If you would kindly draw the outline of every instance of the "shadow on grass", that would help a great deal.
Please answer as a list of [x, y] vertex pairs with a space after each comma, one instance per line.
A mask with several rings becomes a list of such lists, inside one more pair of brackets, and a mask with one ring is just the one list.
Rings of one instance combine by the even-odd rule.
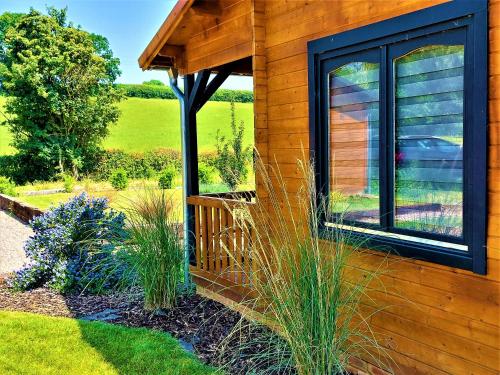
[[194, 375], [215, 373], [214, 370], [204, 365], [192, 355], [184, 351], [175, 339], [165, 333], [141, 328], [132, 328], [100, 322], [92, 322], [60, 317], [54, 317], [24, 312], [0, 311], [0, 374], [74, 374], [83, 375], [98, 374], [102, 375], [129, 374], [187, 374]]
[[130, 328], [99, 322], [91, 322], [78, 320], [82, 338], [90, 345], [110, 364], [114, 367], [119, 374], [188, 374], [192, 375], [213, 373], [213, 369], [202, 364], [192, 355], [183, 350], [175, 339], [165, 333], [144, 328]]

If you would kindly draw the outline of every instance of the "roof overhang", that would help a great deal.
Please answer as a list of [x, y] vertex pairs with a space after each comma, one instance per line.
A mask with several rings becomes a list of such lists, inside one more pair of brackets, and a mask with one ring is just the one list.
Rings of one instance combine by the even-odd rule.
[[139, 66], [144, 70], [153, 69], [155, 66], [152, 61], [156, 58], [163, 61], [157, 61], [160, 67], [168, 68], [173, 66], [173, 55], [169, 56], [163, 56], [159, 54], [162, 47], [166, 44], [168, 40], [191, 7], [195, 0], [178, 0], [174, 7], [145, 49], [139, 58]]
[[143, 70], [176, 68], [180, 74], [193, 73], [203, 69], [210, 69], [217, 72], [219, 67], [230, 63], [235, 68], [234, 73], [247, 75], [252, 74], [252, 67], [251, 60], [252, 50], [251, 9], [251, 0], [178, 0], [173, 9], [149, 43], [139, 58], [139, 65]]

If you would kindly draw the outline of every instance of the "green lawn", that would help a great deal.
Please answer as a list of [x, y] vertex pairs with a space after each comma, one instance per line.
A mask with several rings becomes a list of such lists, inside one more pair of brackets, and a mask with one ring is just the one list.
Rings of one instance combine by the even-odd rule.
[[202, 364], [193, 356], [183, 350], [174, 338], [164, 333], [143, 329], [137, 329], [96, 322], [88, 322], [65, 318], [57, 318], [28, 313], [0, 311], [0, 373], [4, 375], [17, 374], [31, 375], [72, 374], [78, 375], [147, 374], [197, 375], [215, 373], [215, 370]]
[[[179, 104], [177, 100], [129, 98], [120, 104], [122, 114], [117, 124], [110, 127], [110, 135], [104, 142], [104, 147], [108, 149], [121, 149], [128, 152], [138, 152], [152, 150], [158, 148], [169, 148], [180, 149], [180, 124]], [[198, 129], [199, 151], [206, 151], [214, 150], [217, 129], [221, 130], [222, 134], [230, 135], [230, 104], [226, 102], [208, 102], [198, 114]], [[242, 120], [246, 123], [245, 140], [246, 145], [253, 144], [253, 103], [236, 103], [236, 119], [238, 123]], [[0, 126], [0, 155], [10, 153], [14, 151], [9, 145], [11, 137], [5, 127]], [[0, 113], [6, 98], [0, 96]], [[0, 121], [4, 117], [0, 114]]]
[[[131, 190], [120, 191], [110, 190], [87, 193], [94, 197], [105, 197], [109, 199], [110, 205], [113, 208], [117, 210], [127, 210], [135, 200], [139, 197], [142, 192], [130, 189]], [[75, 196], [82, 193], [80, 190], [79, 192], [67, 193], [59, 193], [44, 195], [21, 195], [15, 198], [29, 204], [42, 210], [46, 210], [53, 206], [66, 201]], [[180, 189], [166, 191], [169, 197], [171, 196], [175, 203], [179, 205], [179, 212], [181, 211], [180, 206], [182, 199], [182, 194]]]
[[[78, 195], [85, 191], [90, 195], [96, 197], [105, 197], [109, 199], [111, 207], [118, 210], [127, 210], [135, 200], [140, 199], [143, 195], [145, 189], [158, 189], [158, 183], [156, 179], [150, 180], [131, 180], [130, 185], [125, 191], [117, 191], [112, 188], [109, 182], [82, 181], [78, 183], [78, 189], [71, 193], [58, 193], [42, 195], [27, 195], [27, 191], [34, 191], [46, 189], [61, 189], [63, 186], [62, 182], [51, 182], [31, 184], [23, 186], [19, 186], [15, 189], [19, 195], [15, 199], [29, 204], [43, 210], [47, 210], [51, 206], [64, 202], [76, 195]], [[173, 202], [177, 207], [179, 211], [179, 219], [181, 218], [182, 196], [181, 184], [182, 182], [179, 175], [174, 181], [175, 188], [167, 191], [167, 196], [172, 198]], [[223, 192], [228, 191], [228, 187], [218, 182], [209, 185], [203, 184], [200, 185], [200, 192], [204, 193]], [[248, 182], [239, 186], [239, 190], [251, 190], [255, 189], [254, 184], [251, 182], [254, 178], [252, 173]]]

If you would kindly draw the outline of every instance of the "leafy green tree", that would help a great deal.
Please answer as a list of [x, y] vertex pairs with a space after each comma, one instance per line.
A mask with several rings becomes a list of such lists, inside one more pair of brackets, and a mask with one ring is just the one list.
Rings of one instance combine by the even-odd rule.
[[1, 80], [2, 72], [4, 72], [6, 68], [5, 65], [6, 53], [5, 36], [8, 29], [14, 27], [24, 14], [20, 13], [4, 12], [0, 17], [0, 94], [2, 94], [3, 90], [1, 86]]
[[15, 177], [20, 182], [51, 178], [57, 173], [71, 173], [76, 179], [81, 170], [87, 168], [100, 149], [100, 142], [108, 133], [108, 126], [117, 121], [119, 114], [117, 103], [123, 96], [112, 86], [119, 72], [118, 59], [114, 58], [106, 38], [90, 34], [66, 21], [66, 9], [59, 10], [49, 7], [48, 15], [32, 10], [16, 22], [15, 26], [8, 28], [5, 37], [6, 52], [4, 62], [6, 68], [2, 74], [2, 84], [9, 97], [6, 105], [7, 123], [13, 136], [13, 146], [17, 148], [20, 170]]
[[240, 122], [239, 126], [236, 125], [235, 112], [235, 104], [233, 100], [230, 103], [232, 137], [228, 139], [224, 136], [220, 136], [220, 130], [217, 131], [216, 140], [216, 146], [217, 154], [213, 163], [219, 174], [223, 182], [233, 191], [238, 187], [238, 185], [245, 181], [248, 175], [248, 169], [247, 165], [251, 158], [251, 148], [243, 146], [244, 130], [244, 121]]
[[144, 85], [157, 86], [165, 86], [165, 85], [161, 80], [153, 79], [152, 80], [146, 81], [143, 82]]
[[0, 17], [0, 53], [4, 56], [6, 48], [4, 40], [5, 40], [5, 36], [8, 29], [15, 26], [18, 21], [25, 15], [22, 13], [4, 12]]
[[95, 49], [96, 54], [103, 58], [105, 61], [106, 71], [109, 78], [113, 83], [121, 74], [120, 67], [120, 62], [119, 58], [114, 57], [113, 53], [110, 46], [107, 38], [98, 34], [91, 33], [90, 36]]

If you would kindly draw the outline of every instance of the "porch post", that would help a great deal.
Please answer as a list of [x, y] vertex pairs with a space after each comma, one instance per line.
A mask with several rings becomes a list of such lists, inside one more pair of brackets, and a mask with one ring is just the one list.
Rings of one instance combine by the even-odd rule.
[[[197, 130], [196, 123], [196, 111], [193, 111], [190, 99], [193, 92], [194, 82], [194, 74], [188, 74], [184, 76], [184, 95], [185, 99], [182, 116], [184, 117], [184, 125], [181, 130], [182, 146], [183, 172], [183, 201], [186, 202], [188, 196], [199, 195], [198, 170]], [[185, 255], [191, 265], [195, 263], [195, 254], [194, 250], [195, 242], [195, 218], [194, 207], [185, 203], [184, 206], [184, 238], [186, 249]], [[189, 265], [186, 261], [187, 272], [189, 272]]]
[[184, 241], [184, 255], [185, 262], [184, 266], [185, 284], [186, 289], [189, 288], [190, 278], [189, 265], [196, 263], [195, 248], [195, 214], [194, 207], [187, 204], [187, 197], [199, 194], [198, 167], [197, 133], [196, 120], [196, 114], [220, 86], [231, 73], [231, 65], [227, 65], [219, 71], [209, 84], [210, 70], [203, 70], [197, 73], [196, 81], [193, 73], [184, 75], [184, 92], [181, 92], [177, 85], [177, 77], [178, 73], [176, 69], [172, 68], [168, 70], [170, 81], [170, 85], [181, 105], [181, 136], [182, 158], [183, 196], [183, 207], [184, 219], [183, 223]]
[[182, 188], [183, 202], [183, 212], [184, 258], [184, 286], [187, 291], [190, 286], [190, 278], [189, 265], [194, 262], [194, 208], [187, 204], [187, 198], [191, 195], [195, 195], [199, 194], [198, 181], [197, 153], [196, 113], [192, 111], [189, 99], [194, 85], [194, 77], [192, 74], [184, 76], [184, 93], [180, 91], [177, 85], [177, 79], [178, 73], [176, 69], [171, 68], [168, 70], [170, 85], [180, 104], [181, 136], [182, 172], [183, 190]]

